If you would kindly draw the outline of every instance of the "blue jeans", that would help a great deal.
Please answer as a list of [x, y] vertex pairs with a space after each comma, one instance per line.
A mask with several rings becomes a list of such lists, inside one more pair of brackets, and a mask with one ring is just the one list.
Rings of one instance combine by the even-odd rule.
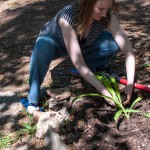
[[[53, 38], [49, 36], [40, 36], [42, 37], [38, 37], [31, 56], [30, 67], [30, 81], [29, 79], [30, 90], [28, 96], [28, 100], [32, 103], [36, 105], [38, 105], [38, 104], [40, 97], [40, 88], [46, 74], [49, 68], [49, 66], [52, 60], [68, 55], [67, 50], [61, 47], [59, 43]], [[98, 66], [102, 66], [108, 64], [113, 55], [119, 51], [119, 48], [112, 36], [111, 33], [105, 31], [101, 33], [101, 34], [97, 39], [95, 43], [88, 47], [81, 48], [81, 49], [86, 65], [94, 72]]]

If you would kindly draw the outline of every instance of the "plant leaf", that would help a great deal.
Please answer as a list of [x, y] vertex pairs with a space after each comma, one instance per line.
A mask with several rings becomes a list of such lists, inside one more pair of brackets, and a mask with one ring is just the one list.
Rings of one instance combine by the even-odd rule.
[[114, 119], [116, 122], [121, 115], [123, 111], [121, 110], [117, 111], [117, 112], [114, 117]]
[[35, 125], [31, 128], [34, 130], [38, 129], [37, 128], [37, 125]]
[[114, 77], [110, 77], [111, 82], [113, 83], [113, 88], [114, 86], [115, 93], [117, 97], [120, 102], [121, 103], [122, 103], [120, 93], [120, 89], [119, 91], [118, 85]]
[[142, 66], [150, 67], [150, 63], [147, 63]]
[[149, 118], [150, 118], [150, 113], [144, 113], [144, 117]]
[[101, 72], [99, 76], [99, 74], [96, 74], [97, 79], [101, 81], [102, 83], [107, 89], [112, 96], [114, 100], [115, 98], [116, 100], [116, 95], [114, 89], [112, 88], [110, 80], [108, 80]]
[[124, 110], [128, 113], [137, 113], [142, 112], [140, 110], [128, 109], [128, 108]]
[[135, 104], [142, 100], [141, 96], [140, 98], [139, 96], [132, 104], [130, 108], [131, 110], [135, 105]]
[[110, 84], [110, 83], [106, 77], [101, 73], [99, 74], [101, 75], [97, 74], [95, 75], [97, 79], [101, 81], [110, 93], [111, 94], [113, 93], [111, 93], [113, 89]]
[[28, 129], [22, 129], [19, 131], [24, 132], [28, 132], [29, 134], [30, 130]]
[[90, 93], [88, 94], [83, 94], [76, 97], [72, 100], [73, 105], [76, 101], [81, 101], [78, 99], [85, 97], [101, 97], [109, 99], [113, 101], [114, 101], [113, 98], [99, 94]]
[[104, 74], [100, 73], [94, 75], [96, 76], [98, 80], [100, 80], [107, 89], [112, 96], [113, 97], [113, 101], [118, 109], [122, 109], [123, 106], [121, 102], [119, 101], [113, 88], [111, 85], [112, 83], [110, 79], [107, 79], [107, 78]]
[[21, 125], [28, 129], [31, 130], [32, 128], [28, 123], [25, 123]]

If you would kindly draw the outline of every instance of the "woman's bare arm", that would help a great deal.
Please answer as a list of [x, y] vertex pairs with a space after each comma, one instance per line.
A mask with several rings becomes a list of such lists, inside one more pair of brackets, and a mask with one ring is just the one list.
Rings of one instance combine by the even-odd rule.
[[[71, 27], [67, 21], [62, 18], [60, 18], [59, 21], [59, 25], [61, 28], [64, 39], [65, 44], [69, 55], [74, 65], [82, 77], [86, 80], [102, 94], [106, 95], [111, 97], [110, 93], [107, 90], [99, 80], [98, 80], [87, 66], [84, 61], [79, 44], [75, 32], [72, 27]], [[112, 105], [115, 105], [111, 102], [108, 102]]]
[[119, 47], [123, 52], [125, 55], [125, 60], [127, 76], [128, 83], [125, 89], [125, 90], [127, 94], [127, 99], [125, 103], [126, 104], [128, 104], [130, 102], [132, 94], [134, 81], [135, 71], [135, 59], [133, 51], [133, 49], [125, 32], [121, 27], [117, 18], [114, 14], [112, 14], [111, 19], [110, 30], [113, 36]]

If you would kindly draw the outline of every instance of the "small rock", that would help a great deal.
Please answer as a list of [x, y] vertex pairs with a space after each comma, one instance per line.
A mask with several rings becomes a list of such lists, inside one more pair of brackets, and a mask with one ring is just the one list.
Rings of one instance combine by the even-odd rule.
[[66, 87], [64, 88], [51, 89], [47, 90], [47, 94], [53, 98], [58, 101], [63, 101], [61, 100], [68, 99], [70, 97], [71, 97], [72, 94], [71, 93], [69, 89], [69, 88]]
[[37, 111], [35, 111], [33, 115], [33, 120], [34, 122], [38, 122], [38, 121], [41, 115], [42, 116], [44, 113], [45, 115], [45, 112]]
[[37, 124], [37, 131], [36, 136], [39, 138], [43, 138], [45, 135], [47, 131], [49, 125], [55, 129], [57, 130], [59, 127], [59, 126], [64, 120], [69, 118], [69, 114], [66, 107], [63, 107], [62, 109], [57, 112], [52, 111], [48, 112], [45, 112], [42, 116], [41, 115]]
[[49, 108], [52, 109], [57, 105], [57, 101], [53, 98], [51, 97], [48, 101], [49, 104]]

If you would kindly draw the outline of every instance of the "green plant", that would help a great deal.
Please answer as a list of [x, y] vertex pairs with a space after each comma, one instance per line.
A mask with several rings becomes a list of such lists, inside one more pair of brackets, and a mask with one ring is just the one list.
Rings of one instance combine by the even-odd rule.
[[94, 93], [80, 95], [73, 99], [73, 104], [80, 98], [88, 96], [95, 96], [102, 97], [108, 99], [109, 99], [114, 102], [116, 107], [118, 111], [116, 113], [114, 117], [114, 119], [116, 122], [121, 115], [122, 115], [126, 117], [128, 120], [129, 118], [131, 113], [134, 113], [141, 112], [140, 110], [136, 110], [132, 108], [136, 105], [135, 104], [142, 100], [142, 98], [138, 98], [133, 102], [129, 108], [125, 108], [123, 105], [121, 98], [120, 89], [119, 91], [118, 85], [116, 81], [113, 77], [107, 78], [102, 74], [98, 75], [100, 74], [95, 74], [95, 76], [96, 76], [98, 80], [100, 80], [110, 93], [112, 97], [113, 98], [99, 94], [92, 94]]
[[0, 149], [4, 149], [9, 147], [10, 146], [12, 141], [10, 136], [8, 135], [4, 135], [0, 134], [1, 138], [0, 136]]
[[150, 63], [146, 63], [142, 66], [149, 67], [150, 67]]
[[25, 132], [31, 135], [35, 134], [37, 130], [37, 125], [35, 124], [36, 125], [31, 125], [27, 123], [25, 123], [21, 125], [25, 128], [21, 129], [21, 132]]
[[3, 150], [10, 147], [12, 144], [19, 140], [19, 136], [21, 135], [18, 135], [18, 132], [10, 132], [12, 133], [7, 133], [7, 135], [3, 133], [0, 133], [0, 150]]
[[150, 113], [145, 113], [143, 114], [146, 118], [150, 118]]

